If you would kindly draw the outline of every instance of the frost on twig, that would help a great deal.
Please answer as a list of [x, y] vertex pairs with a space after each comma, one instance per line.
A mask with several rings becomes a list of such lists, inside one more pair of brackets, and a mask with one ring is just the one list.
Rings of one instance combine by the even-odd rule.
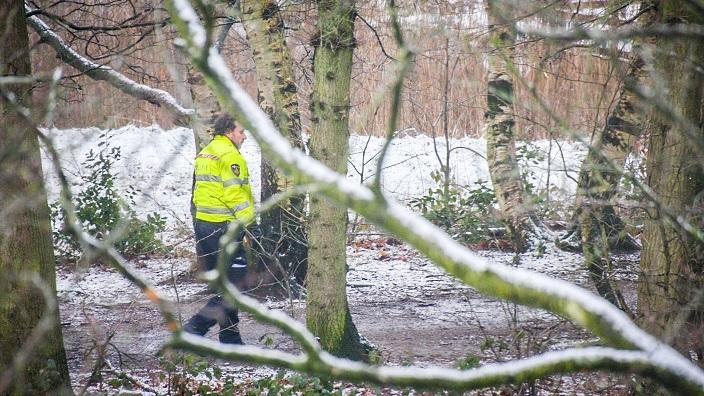
[[[573, 350], [554, 353], [461, 374], [473, 378], [464, 382], [460, 379], [453, 383], [423, 381], [439, 373], [435, 370], [378, 368], [330, 357], [313, 344], [304, 345], [310, 337], [307, 330], [281, 314], [260, 311], [234, 288], [225, 287], [226, 296], [243, 309], [283, 328], [296, 339], [303, 342], [306, 355], [302, 357], [274, 354], [252, 347], [217, 347], [199, 338], [175, 333], [173, 346], [220, 356], [294, 368], [351, 380], [367, 379], [371, 381], [404, 385], [468, 389], [516, 380], [524, 380], [558, 372], [571, 372], [588, 369], [611, 369], [637, 372], [655, 379], [671, 389], [683, 392], [704, 393], [704, 373], [682, 355], [639, 328], [622, 312], [603, 299], [572, 284], [529, 271], [487, 262], [459, 244], [426, 220], [396, 202], [379, 200], [368, 188], [354, 183], [292, 147], [276, 130], [272, 122], [234, 80], [220, 55], [213, 48], [207, 51], [202, 47], [206, 34], [190, 4], [185, 0], [174, 0], [166, 4], [184, 40], [185, 48], [226, 110], [238, 116], [257, 139], [263, 151], [277, 165], [293, 176], [298, 183], [318, 184], [321, 194], [336, 203], [353, 209], [370, 221], [405, 240], [459, 280], [486, 294], [557, 313], [590, 330], [610, 346], [623, 349]], [[501, 367], [515, 369], [510, 376], [501, 372]], [[440, 380], [452, 381], [451, 375]]]
[[[107, 66], [98, 64], [86, 58], [71, 48], [37, 16], [33, 15], [27, 18], [27, 24], [33, 28], [39, 35], [42, 41], [51, 46], [62, 60], [79, 71], [96, 80], [105, 81], [127, 94], [139, 99], [145, 100], [157, 106], [162, 106], [174, 115], [176, 123], [180, 125], [188, 125], [191, 119], [195, 114], [195, 110], [182, 107], [172, 95], [165, 91], [137, 83], [115, 70]], [[26, 12], [30, 13], [34, 11], [31, 7], [25, 6]]]

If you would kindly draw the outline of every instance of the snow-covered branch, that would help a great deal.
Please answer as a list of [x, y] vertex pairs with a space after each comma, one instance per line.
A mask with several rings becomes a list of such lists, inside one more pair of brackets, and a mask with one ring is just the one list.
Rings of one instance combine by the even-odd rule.
[[[191, 119], [195, 114], [195, 110], [185, 108], [168, 92], [135, 82], [112, 68], [92, 62], [74, 50], [59, 36], [53, 32], [38, 16], [34, 15], [27, 18], [27, 24], [33, 28], [39, 35], [42, 41], [51, 46], [56, 52], [60, 59], [93, 79], [104, 81], [127, 94], [139, 99], [145, 100], [157, 106], [162, 106], [174, 115], [177, 124], [188, 125]], [[31, 13], [35, 10], [25, 5], [26, 13]]]
[[335, 357], [325, 352], [321, 352], [317, 360], [311, 361], [302, 356], [250, 346], [235, 346], [221, 344], [215, 341], [185, 333], [174, 334], [170, 346], [184, 350], [227, 360], [234, 360], [266, 365], [306, 372], [313, 375], [360, 382], [368, 382], [382, 385], [389, 384], [404, 387], [465, 390], [496, 386], [503, 384], [526, 382], [554, 374], [594, 370], [605, 370], [612, 372], [633, 373], [652, 378], [686, 393], [690, 391], [696, 393], [700, 389], [695, 387], [681, 387], [678, 376], [673, 374], [670, 367], [652, 360], [648, 354], [640, 351], [626, 351], [601, 347], [579, 348], [547, 353], [534, 357], [505, 363], [488, 365], [472, 370], [465, 371], [440, 367], [419, 368], [409, 367], [372, 366], [361, 363]]
[[[649, 353], [600, 347], [578, 348], [546, 353], [534, 357], [505, 363], [488, 365], [471, 371], [467, 371], [436, 367], [427, 368], [374, 366], [335, 357], [322, 350], [314, 335], [303, 325], [280, 311], [272, 310], [241, 292], [227, 280], [225, 268], [228, 261], [227, 252], [219, 257], [219, 269], [206, 273], [205, 278], [210, 280], [212, 286], [221, 290], [229, 302], [250, 313], [258, 320], [275, 325], [301, 343], [305, 353], [298, 355], [251, 346], [228, 345], [180, 331], [174, 333], [169, 346], [198, 354], [301, 371], [315, 375], [332, 377], [345, 380], [421, 388], [438, 388], [463, 390], [530, 381], [554, 374], [593, 370], [607, 370], [611, 372], [635, 373], [652, 378], [677, 390], [700, 392], [700, 388], [691, 384], [682, 384], [681, 378], [674, 373], [669, 363], [652, 360]], [[221, 241], [222, 246], [230, 246], [241, 224], [234, 224]]]
[[[541, 274], [486, 261], [452, 239], [442, 231], [423, 218], [395, 202], [384, 202], [376, 198], [369, 188], [354, 183], [292, 147], [276, 129], [268, 117], [236, 82], [216, 50], [203, 51], [206, 34], [190, 4], [185, 0], [174, 0], [167, 2], [170, 13], [184, 39], [185, 48], [204, 76], [225, 109], [236, 115], [254, 135], [265, 153], [275, 164], [288, 172], [300, 183], [314, 183], [321, 186], [321, 193], [336, 203], [353, 209], [372, 222], [397, 235], [425, 254], [438, 265], [465, 283], [487, 294], [519, 303], [552, 311], [570, 319], [597, 334], [606, 343], [615, 347], [640, 350], [636, 351], [618, 351], [612, 359], [599, 359], [591, 365], [579, 366], [579, 356], [587, 357], [581, 350], [564, 361], [564, 371], [571, 371], [584, 369], [611, 368], [609, 362], [620, 361], [631, 369], [654, 378], [670, 388], [685, 392], [704, 393], [704, 372], [670, 347], [637, 327], [625, 314], [603, 299], [570, 283], [554, 279]], [[360, 364], [344, 361], [345, 377], [351, 379], [360, 378], [372, 368]], [[513, 363], [520, 373], [528, 373], [541, 363], [541, 357]], [[341, 368], [331, 366], [325, 354], [321, 352], [320, 360], [316, 365], [317, 370], [330, 370], [328, 375], [339, 376]], [[486, 386], [492, 376], [492, 370], [478, 371], [481, 379], [475, 379], [472, 386]], [[398, 378], [385, 375], [380, 377], [381, 382], [402, 384], [400, 373]], [[239, 348], [238, 354], [243, 356], [246, 348]], [[416, 373], [411, 376], [416, 379], [423, 377]], [[187, 338], [180, 346], [187, 344]]]

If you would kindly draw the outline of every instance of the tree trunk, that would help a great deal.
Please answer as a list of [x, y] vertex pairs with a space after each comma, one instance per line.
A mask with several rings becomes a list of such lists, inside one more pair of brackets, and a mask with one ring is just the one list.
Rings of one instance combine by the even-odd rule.
[[515, 251], [524, 251], [527, 247], [528, 234], [532, 228], [530, 215], [531, 211], [526, 202], [523, 184], [520, 175], [517, 161], [514, 135], [513, 102], [514, 98], [513, 83], [509, 68], [512, 61], [514, 40], [513, 35], [505, 24], [500, 24], [491, 5], [487, 2], [487, 14], [491, 31], [490, 40], [495, 48], [489, 55], [487, 103], [488, 109], [485, 115], [486, 124], [487, 160], [494, 190]]
[[[651, 115], [650, 136], [647, 161], [648, 181], [663, 206], [673, 211], [681, 218], [693, 224], [701, 231], [703, 220], [704, 173], [702, 169], [704, 159], [695, 146], [704, 139], [702, 108], [702, 93], [704, 77], [699, 67], [704, 56], [704, 41], [662, 36], [658, 39], [658, 51], [656, 57], [656, 70], [666, 88], [663, 100], [685, 119], [691, 122], [692, 128], [688, 129], [657, 110]], [[702, 297], [704, 254], [704, 245], [662, 215], [661, 211], [653, 209], [645, 226], [643, 237], [642, 270], [638, 291], [638, 307], [646, 328], [665, 339], [683, 352], [694, 350], [702, 357], [703, 347]], [[658, 16], [661, 23], [682, 23], [703, 24], [704, 19], [687, 1], [661, 1]]]
[[221, 112], [220, 106], [215, 96], [207, 85], [203, 76], [193, 66], [189, 66], [187, 74], [187, 81], [189, 85], [196, 115], [192, 121], [191, 126], [193, 128], [196, 148], [197, 153], [211, 140], [212, 135], [210, 128], [214, 117]]
[[[640, 247], [624, 229], [624, 225], [614, 208], [612, 201], [617, 192], [626, 158], [642, 131], [643, 125], [643, 116], [636, 108], [638, 99], [633, 92], [633, 87], [644, 85], [648, 78], [648, 73], [644, 68], [645, 64], [641, 56], [639, 43], [635, 43], [631, 52], [629, 68], [620, 92], [619, 101], [608, 118], [606, 125], [602, 131], [594, 140], [582, 165], [579, 179], [575, 204], [575, 223], [572, 239], [577, 235], [584, 255], [585, 265], [599, 294], [613, 304], [628, 312], [628, 308], [618, 290], [611, 286], [611, 268], [610, 250], [614, 248], [624, 250], [636, 250]], [[651, 2], [643, 2], [640, 7], [645, 9], [645, 26], [651, 24], [655, 11]], [[571, 246], [569, 232], [564, 241], [558, 240], [557, 246]]]
[[[353, 1], [319, 0], [318, 5], [318, 34], [314, 57], [314, 88], [312, 100], [313, 126], [310, 143], [310, 151], [312, 156], [340, 174], [346, 174], [347, 169], [349, 132], [348, 128], [350, 100], [349, 96], [354, 38], [353, 34], [355, 13]], [[346, 297], [346, 240], [347, 212], [345, 208], [337, 207], [318, 196], [312, 196], [310, 205], [309, 240], [309, 268], [306, 282], [308, 294], [307, 305], [307, 326], [318, 337], [324, 349], [335, 355], [356, 359], [363, 358], [363, 353], [357, 331], [351, 319]]]
[[[47, 305], [41, 290], [25, 279], [25, 275], [38, 275], [46, 287], [45, 294], [56, 296], [56, 283], [50, 219], [36, 130], [14, 108], [5, 98], [12, 95], [24, 106], [31, 106], [31, 84], [1, 86], [0, 106], [3, 126], [0, 130], [0, 369], [0, 394], [24, 394], [71, 393], [70, 382], [61, 329], [58, 308], [51, 315], [51, 324], [32, 346], [27, 340], [43, 318]], [[4, 1], [0, 7], [0, 47], [2, 75], [17, 76], [31, 76], [31, 71], [26, 22], [23, 1]], [[16, 359], [27, 352], [26, 360], [21, 367], [15, 367]]]
[[[619, 94], [619, 100], [609, 116], [606, 125], [594, 139], [581, 167], [576, 194], [574, 219], [572, 227], [556, 241], [556, 245], [564, 250], [575, 251], [583, 250], [582, 241], [593, 244], [585, 249], [592, 250], [599, 244], [613, 249], [636, 250], [640, 247], [624, 230], [624, 224], [615, 211], [612, 201], [617, 192], [626, 158], [630, 153], [636, 140], [640, 137], [643, 127], [643, 113], [636, 108], [638, 101], [632, 87], [645, 85], [650, 78], [641, 55], [640, 43], [636, 41], [629, 57], [629, 67]], [[653, 1], [642, 2], [644, 26], [650, 25], [655, 14]], [[608, 241], [601, 241], [601, 233], [598, 229], [603, 226]], [[619, 168], [614, 170], [611, 164], [615, 165]]]
[[[285, 41], [284, 22], [276, 2], [272, 0], [241, 0], [241, 17], [253, 55], [257, 71], [258, 97], [261, 108], [270, 116], [281, 133], [286, 136], [293, 146], [303, 150], [304, 146], [301, 134], [301, 125], [297, 99], [297, 87], [294, 79], [292, 59]], [[267, 256], [262, 255], [268, 272], [272, 272], [283, 278], [285, 285], [292, 276], [300, 286], [305, 282], [307, 263], [307, 240], [304, 228], [305, 216], [305, 196], [296, 196], [281, 202], [276, 208], [261, 214], [261, 225], [264, 236], [262, 247]], [[261, 202], [264, 202], [275, 194], [293, 187], [294, 181], [280, 170], [275, 168], [268, 159], [262, 158], [261, 165], [262, 169]], [[276, 259], [286, 273], [281, 274], [275, 265]]]

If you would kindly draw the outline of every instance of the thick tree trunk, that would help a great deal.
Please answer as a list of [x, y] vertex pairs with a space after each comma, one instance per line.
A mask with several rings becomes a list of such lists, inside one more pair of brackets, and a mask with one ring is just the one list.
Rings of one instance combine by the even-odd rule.
[[[353, 34], [355, 13], [353, 1], [319, 0], [318, 5], [318, 34], [314, 58], [314, 88], [312, 100], [313, 124], [310, 145], [311, 155], [332, 169], [345, 175], [347, 170], [349, 132], [348, 128], [350, 100], [349, 96], [354, 38]], [[358, 359], [364, 357], [356, 328], [351, 319], [346, 297], [346, 240], [347, 212], [345, 208], [337, 207], [320, 197], [312, 196], [310, 205], [309, 240], [309, 267], [307, 279], [307, 326], [318, 337], [324, 349], [335, 355]]]
[[[0, 131], [0, 394], [20, 394], [71, 393], [70, 381], [64, 348], [58, 309], [52, 314], [50, 326], [33, 346], [28, 344], [30, 336], [43, 318], [47, 305], [41, 290], [25, 279], [25, 275], [38, 275], [47, 289], [46, 294], [56, 297], [54, 261], [50, 221], [36, 130], [14, 110], [14, 106], [4, 99], [12, 95], [25, 106], [31, 105], [31, 85], [17, 85], [0, 87], [3, 91], [0, 100], [2, 127]], [[2, 75], [19, 76], [31, 76], [27, 31], [23, 1], [2, 1], [0, 9], [0, 68]], [[16, 359], [30, 350], [22, 367], [15, 367]]]
[[[701, 229], [704, 187], [703, 157], [695, 146], [704, 139], [702, 108], [702, 93], [704, 78], [700, 68], [704, 53], [704, 41], [658, 37], [658, 49], [655, 68], [667, 89], [663, 100], [691, 124], [693, 129], [685, 130], [682, 124], [673, 122], [671, 118], [661, 112], [654, 112], [651, 120], [647, 164], [649, 184], [659, 198], [662, 205]], [[642, 270], [638, 292], [638, 307], [645, 326], [651, 331], [663, 337], [683, 352], [694, 350], [701, 356], [704, 351], [702, 298], [704, 254], [704, 245], [664, 217], [660, 211], [653, 209], [645, 226], [643, 237]], [[704, 24], [704, 18], [685, 1], [661, 1], [658, 11], [660, 22]]]
[[[253, 55], [257, 71], [258, 97], [260, 106], [270, 116], [281, 133], [286, 136], [294, 147], [304, 149], [297, 98], [297, 87], [294, 79], [292, 59], [285, 41], [284, 23], [276, 1], [270, 0], [241, 0], [241, 17]], [[281, 202], [276, 208], [261, 214], [261, 227], [265, 237], [263, 241], [264, 263], [268, 268], [268, 272], [273, 272], [287, 282], [292, 276], [301, 286], [305, 281], [307, 265], [307, 239], [304, 228], [305, 214], [305, 196], [296, 196]], [[274, 167], [268, 159], [262, 158], [262, 168], [261, 203], [276, 194], [294, 186], [293, 180]], [[276, 259], [286, 273], [280, 274], [275, 263]]]
[[527, 204], [517, 161], [514, 135], [513, 102], [514, 98], [513, 81], [509, 69], [513, 56], [514, 37], [506, 25], [500, 24], [494, 14], [491, 4], [487, 3], [487, 12], [491, 34], [490, 39], [494, 46], [494, 50], [489, 55], [487, 103], [488, 109], [485, 115], [487, 148], [487, 160], [494, 190], [514, 247], [518, 252], [527, 249], [528, 235], [532, 228], [531, 211]]

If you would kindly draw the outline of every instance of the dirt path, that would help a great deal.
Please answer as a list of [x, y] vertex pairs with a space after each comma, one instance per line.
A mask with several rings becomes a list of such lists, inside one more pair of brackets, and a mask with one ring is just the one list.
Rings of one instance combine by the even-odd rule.
[[[353, 319], [360, 333], [379, 348], [382, 360], [389, 364], [441, 365], [454, 367], [458, 360], [474, 354], [484, 363], [533, 354], [537, 351], [562, 348], [575, 342], [591, 339], [590, 335], [552, 314], [495, 300], [479, 294], [469, 287], [459, 284], [425, 259], [402, 246], [381, 245], [365, 249], [349, 249], [348, 297]], [[106, 357], [114, 364], [134, 371], [159, 369], [158, 353], [168, 335], [158, 311], [137, 292], [133, 286], [120, 285], [121, 278], [110, 270], [95, 270], [78, 279], [66, 271], [59, 271], [61, 312], [65, 343], [75, 385], [85, 383], [94, 365], [97, 344], [105, 344]], [[176, 290], [182, 303], [178, 305], [184, 319], [190, 317], [209, 296], [204, 286], [189, 276], [178, 276], [175, 285], [170, 278], [174, 274], [183, 273], [189, 266], [187, 259], [174, 259], [170, 264], [164, 260], [140, 262], [141, 269], [165, 293], [175, 299]], [[588, 286], [578, 255], [552, 250], [540, 258], [527, 255], [520, 260], [522, 266]], [[298, 351], [297, 346], [278, 329], [256, 322], [248, 314], [242, 314], [240, 327], [246, 343], [263, 346], [267, 337], [271, 346], [289, 352]], [[483, 252], [488, 259], [509, 264], [513, 258], [510, 253]], [[268, 306], [291, 311], [291, 306], [285, 301], [267, 301]], [[304, 305], [297, 301], [293, 307], [294, 316], [300, 320], [304, 314]], [[234, 363], [227, 367], [245, 376], [256, 375]], [[624, 267], [622, 275], [624, 286], [632, 282], [628, 276], [630, 269]], [[623, 288], [629, 301], [634, 300], [633, 287]], [[634, 257], [625, 257], [631, 263]], [[208, 336], [216, 339], [212, 331]]]

